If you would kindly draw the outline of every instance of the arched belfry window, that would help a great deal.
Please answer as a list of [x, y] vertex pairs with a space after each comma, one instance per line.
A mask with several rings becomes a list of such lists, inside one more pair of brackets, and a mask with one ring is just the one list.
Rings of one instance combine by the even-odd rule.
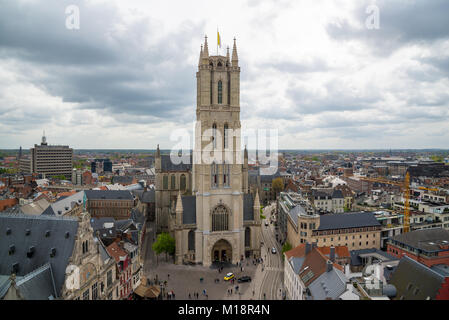
[[169, 176], [165, 175], [163, 177], [163, 189], [167, 190], [168, 188], [168, 177]]
[[218, 185], [218, 166], [214, 161], [211, 166], [211, 183], [212, 187], [217, 187]]
[[224, 231], [229, 230], [229, 213], [226, 207], [222, 205], [219, 205], [213, 210], [212, 215], [212, 231]]
[[212, 135], [213, 145], [213, 149], [216, 149], [217, 145], [217, 125], [215, 122], [212, 127]]
[[175, 175], [171, 175], [171, 189], [176, 189], [176, 188], [175, 179], [176, 181]]
[[228, 148], [228, 124], [225, 124], [224, 127], [224, 136], [223, 145], [224, 149]]
[[220, 79], [218, 82], [218, 104], [222, 104], [222, 82]]
[[223, 164], [223, 185], [225, 186], [229, 186], [230, 184], [230, 165], [225, 162]]
[[183, 173], [180, 178], [180, 190], [184, 191], [185, 189], [186, 191], [186, 177]]

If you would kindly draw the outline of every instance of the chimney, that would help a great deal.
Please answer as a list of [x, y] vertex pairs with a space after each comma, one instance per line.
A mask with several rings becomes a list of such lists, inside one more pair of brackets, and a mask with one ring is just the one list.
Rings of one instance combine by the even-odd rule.
[[333, 264], [331, 260], [327, 260], [326, 271], [329, 272], [333, 270]]
[[330, 260], [333, 262], [335, 262], [335, 248], [336, 247], [332, 246], [330, 248]]
[[305, 255], [307, 255], [311, 252], [312, 248], [312, 244], [311, 244], [307, 242], [306, 245], [305, 251]]

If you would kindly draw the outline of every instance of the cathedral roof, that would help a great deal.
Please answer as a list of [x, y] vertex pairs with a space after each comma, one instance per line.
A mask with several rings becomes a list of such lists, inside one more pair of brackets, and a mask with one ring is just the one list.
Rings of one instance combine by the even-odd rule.
[[173, 172], [186, 171], [190, 171], [192, 168], [192, 154], [190, 154], [189, 159], [189, 163], [185, 164], [187, 163], [182, 162], [179, 164], [174, 164], [171, 160], [170, 155], [161, 155], [161, 166], [162, 172]]

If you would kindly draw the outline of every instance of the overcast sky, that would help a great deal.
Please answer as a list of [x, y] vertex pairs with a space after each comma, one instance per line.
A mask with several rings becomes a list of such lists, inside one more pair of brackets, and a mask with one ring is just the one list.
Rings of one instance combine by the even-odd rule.
[[[179, 128], [192, 131], [196, 105], [196, 72], [200, 48], [206, 33], [209, 38], [209, 52], [216, 55], [216, 31], [218, 25], [224, 45], [220, 53], [225, 54], [225, 47], [236, 37], [241, 70], [241, 119], [243, 128], [279, 129], [279, 148], [301, 149], [396, 148], [449, 148], [449, 0], [395, 1], [332, 1], [328, 0], [290, 1], [222, 1], [42, 0], [0, 0], [0, 148], [28, 148], [39, 142], [45, 129], [49, 144], [67, 144], [75, 148], [121, 148], [154, 149], [158, 143], [163, 148], [171, 148], [176, 142], [170, 140], [170, 134]], [[74, 3], [80, 9], [80, 30], [66, 29], [66, 7]], [[373, 3], [379, 8], [379, 29], [367, 29], [366, 21], [372, 13], [365, 10]]]

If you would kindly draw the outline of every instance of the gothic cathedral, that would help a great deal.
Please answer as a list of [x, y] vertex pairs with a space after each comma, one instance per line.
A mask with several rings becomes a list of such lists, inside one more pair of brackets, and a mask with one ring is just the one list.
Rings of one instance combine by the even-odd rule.
[[[248, 182], [248, 157], [246, 149], [241, 152], [240, 121], [240, 70], [235, 39], [231, 58], [228, 47], [226, 56], [215, 56], [209, 55], [207, 36], [201, 49], [197, 75], [197, 98], [195, 138], [191, 171], [191, 194], [188, 194], [179, 188], [176, 199], [171, 207], [168, 219], [168, 229], [176, 238], [176, 255], [175, 260], [176, 264], [190, 263], [208, 266], [215, 262], [229, 262], [235, 264], [246, 256], [252, 258], [260, 256], [260, 208], [258, 191], [253, 195], [249, 193]], [[164, 167], [160, 161], [161, 156], [157, 150], [156, 165], [159, 157], [159, 167]], [[159, 169], [159, 175], [166, 174]], [[165, 177], [156, 177], [157, 181]], [[166, 172], [167, 180], [170, 173]]]

